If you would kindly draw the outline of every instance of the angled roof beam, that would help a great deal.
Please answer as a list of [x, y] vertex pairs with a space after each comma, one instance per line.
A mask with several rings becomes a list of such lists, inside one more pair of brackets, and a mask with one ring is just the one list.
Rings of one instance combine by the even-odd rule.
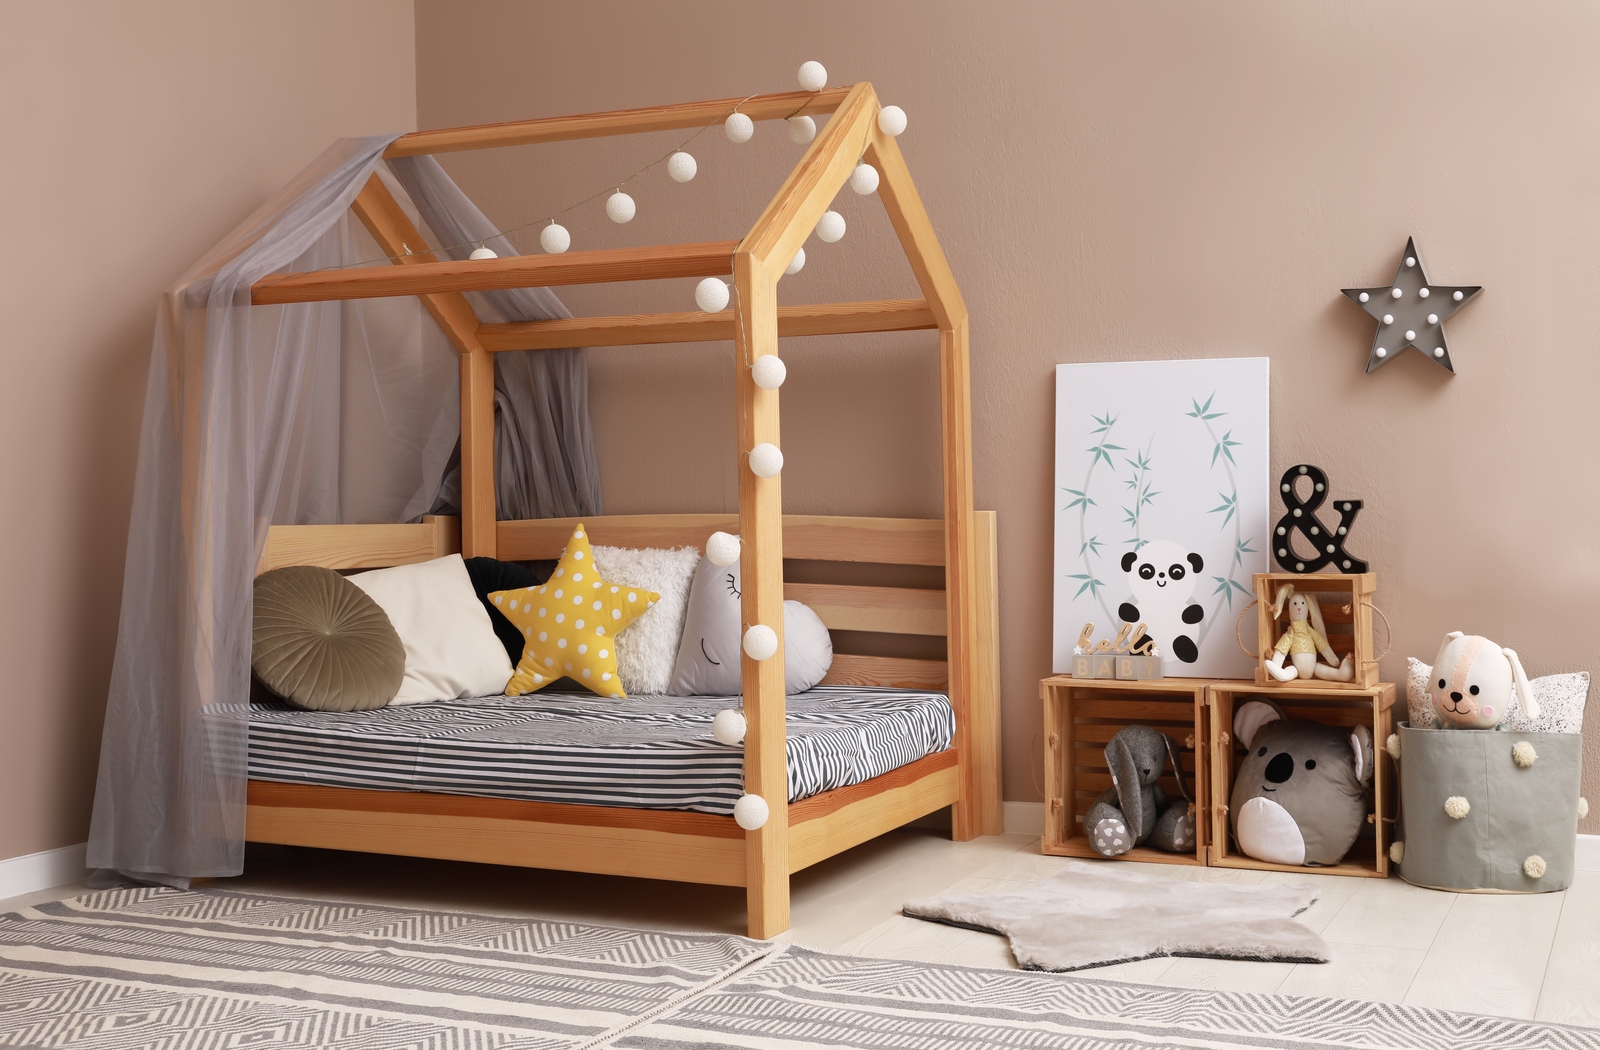
[[[638, 345], [735, 339], [735, 320], [732, 310], [716, 314], [689, 312], [561, 319], [533, 322], [483, 325], [476, 335], [488, 351], [538, 350], [580, 346]], [[925, 300], [909, 299], [777, 307], [779, 337], [809, 336], [935, 329], [938, 325]]]
[[848, 94], [740, 244], [740, 251], [750, 254], [761, 263], [764, 271], [781, 273], [810, 234], [852, 172], [865, 149], [869, 132], [874, 129], [879, 106], [871, 84], [863, 81], [850, 88]]
[[724, 120], [736, 107], [754, 120], [784, 119], [799, 115], [820, 115], [832, 112], [844, 101], [849, 88], [841, 87], [814, 92], [801, 91], [671, 105], [415, 132], [401, 136], [385, 150], [385, 158], [621, 135], [652, 131], [697, 128]]
[[390, 267], [363, 267], [271, 275], [254, 284], [251, 302], [256, 305], [598, 283], [728, 275], [732, 272], [732, 258], [738, 242], [716, 242], [574, 252], [555, 255], [517, 256], [496, 259], [430, 262]]
[[967, 309], [947, 260], [894, 137], [881, 132], [874, 119], [868, 133], [866, 161], [878, 169], [881, 177], [878, 193], [919, 284], [943, 331], [952, 331], [967, 319]]

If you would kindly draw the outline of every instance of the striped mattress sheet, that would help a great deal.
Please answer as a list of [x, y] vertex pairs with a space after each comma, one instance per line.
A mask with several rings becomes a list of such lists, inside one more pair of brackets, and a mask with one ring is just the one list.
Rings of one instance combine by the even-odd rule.
[[[471, 698], [360, 712], [314, 712], [258, 703], [250, 708], [249, 777], [257, 780], [328, 786], [428, 792], [621, 807], [684, 810], [729, 815], [742, 792], [743, 748], [716, 743], [709, 730], [713, 716], [737, 701], [724, 697], [640, 696], [621, 701], [591, 695], [536, 693], [518, 697]], [[788, 795], [792, 802], [829, 790], [856, 784], [951, 746], [955, 715], [945, 693], [825, 685], [787, 698]]]

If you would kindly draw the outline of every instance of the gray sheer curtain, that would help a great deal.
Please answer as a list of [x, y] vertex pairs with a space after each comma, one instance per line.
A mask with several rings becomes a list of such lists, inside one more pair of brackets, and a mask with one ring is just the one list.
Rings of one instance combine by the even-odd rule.
[[[415, 297], [251, 307], [250, 286], [267, 274], [355, 264], [389, 265], [348, 206], [373, 174], [392, 135], [336, 142], [181, 278], [159, 304], [145, 403], [116, 652], [107, 708], [88, 852], [90, 867], [148, 881], [185, 885], [190, 877], [238, 875], [243, 865], [253, 578], [271, 524], [407, 521], [435, 506], [459, 436], [458, 355]], [[500, 505], [519, 515], [587, 513], [599, 501], [581, 355], [564, 350], [559, 361], [515, 363], [501, 370], [500, 477], [517, 495]], [[463, 219], [486, 240], [497, 235], [436, 164], [411, 164], [412, 184], [446, 231], [396, 194], [434, 245], [461, 241], [448, 224]], [[532, 290], [483, 296], [474, 306], [485, 320], [568, 315], [551, 292]]]
[[[599, 475], [588, 411], [587, 374], [580, 348], [496, 353], [496, 516], [502, 520], [603, 514]], [[391, 159], [387, 164], [435, 236], [432, 244], [448, 247], [450, 257], [464, 260], [481, 244], [505, 258], [518, 252], [448, 176], [433, 156]], [[542, 287], [467, 293], [480, 321], [491, 323], [543, 320], [572, 316], [554, 293]], [[459, 459], [457, 455], [442, 487], [435, 511], [453, 514], [459, 505]]]

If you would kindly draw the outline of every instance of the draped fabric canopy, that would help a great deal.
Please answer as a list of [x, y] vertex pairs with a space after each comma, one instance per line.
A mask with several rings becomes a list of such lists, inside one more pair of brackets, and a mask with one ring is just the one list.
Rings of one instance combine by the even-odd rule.
[[[405, 522], [458, 503], [459, 375], [455, 349], [415, 297], [252, 307], [251, 285], [269, 273], [388, 262], [348, 207], [374, 172], [386, 182], [428, 240], [459, 259], [483, 242], [505, 256], [516, 252], [430, 156], [383, 164], [380, 156], [394, 135], [336, 142], [185, 274], [160, 301], [147, 385], [118, 634], [88, 850], [88, 865], [158, 882], [239, 874], [243, 864], [253, 579], [271, 524]], [[600, 513], [600, 489], [588, 414], [586, 371], [580, 349], [499, 354], [496, 361], [496, 476], [499, 516], [517, 518]], [[571, 316], [547, 288], [471, 294], [472, 305], [483, 321], [519, 321]]]

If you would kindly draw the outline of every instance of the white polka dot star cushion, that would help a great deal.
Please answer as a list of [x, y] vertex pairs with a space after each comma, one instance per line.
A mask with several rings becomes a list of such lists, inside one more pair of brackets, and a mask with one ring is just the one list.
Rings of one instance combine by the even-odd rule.
[[[1539, 718], [1529, 718], [1523, 713], [1519, 699], [1513, 694], [1508, 713], [1499, 725], [1500, 730], [1516, 732], [1581, 733], [1591, 673], [1584, 671], [1543, 676], [1529, 680], [1540, 710]], [[1406, 693], [1410, 723], [1414, 728], [1430, 728], [1435, 721], [1429, 690], [1432, 667], [1415, 658], [1409, 658]]]

